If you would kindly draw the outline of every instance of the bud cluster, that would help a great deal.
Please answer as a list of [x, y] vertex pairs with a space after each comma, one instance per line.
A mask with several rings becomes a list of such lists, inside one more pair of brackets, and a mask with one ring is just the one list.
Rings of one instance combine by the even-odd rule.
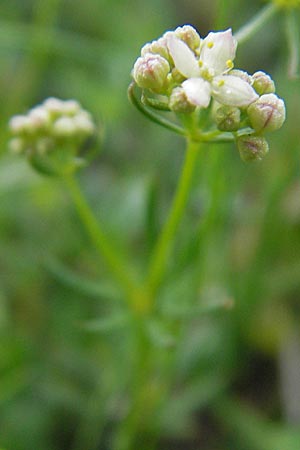
[[90, 114], [82, 108], [80, 104], [75, 100], [69, 100], [65, 101], [55, 98], [49, 98], [41, 104], [29, 110], [27, 114], [23, 115], [16, 115], [12, 117], [9, 123], [9, 127], [12, 137], [9, 142], [9, 148], [16, 153], [24, 154], [30, 157], [36, 154], [41, 155], [48, 154], [63, 147], [73, 148], [77, 151], [84, 141], [95, 132], [95, 126]]
[[36, 168], [42, 168], [50, 173], [58, 173], [67, 167], [74, 167], [74, 161], [81, 147], [91, 135], [97, 130], [90, 114], [82, 108], [80, 104], [75, 100], [62, 100], [52, 97], [47, 99], [41, 104], [31, 109], [25, 115], [16, 115], [11, 118], [9, 122], [9, 127], [12, 137], [9, 142], [9, 149], [15, 153], [26, 155]]
[[[201, 38], [195, 29], [188, 24], [173, 31], [168, 31], [159, 39], [145, 45], [141, 51], [141, 55], [134, 65], [132, 73], [135, 82], [143, 91], [143, 98], [150, 106], [160, 108], [159, 102], [175, 113], [186, 114], [200, 113], [202, 109], [211, 108], [211, 117], [210, 129], [215, 127], [221, 132], [231, 132], [235, 137], [245, 133], [236, 133], [244, 129], [251, 128], [250, 134], [253, 138], [254, 147], [262, 145], [262, 151], [254, 151], [250, 144], [247, 151], [242, 150], [251, 138], [244, 140], [236, 137], [243, 160], [258, 159], [267, 152], [267, 145], [263, 133], [280, 129], [285, 119], [285, 104], [275, 93], [275, 85], [270, 76], [260, 70], [252, 75], [240, 70], [234, 69], [233, 62], [238, 44], [230, 29], [225, 31], [209, 33], [205, 38]], [[158, 101], [153, 102], [153, 95]], [[249, 156], [252, 150], [253, 157]]]

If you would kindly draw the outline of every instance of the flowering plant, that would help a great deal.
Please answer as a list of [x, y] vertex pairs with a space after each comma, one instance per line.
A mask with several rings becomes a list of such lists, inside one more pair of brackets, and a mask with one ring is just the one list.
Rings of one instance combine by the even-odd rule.
[[[111, 410], [116, 410], [111, 442], [113, 450], [153, 450], [163, 427], [163, 405], [176, 383], [177, 357], [176, 352], [182, 343], [182, 327], [192, 318], [226, 310], [233, 306], [233, 301], [227, 295], [213, 294], [213, 302], [204, 304], [198, 301], [198, 284], [192, 292], [192, 301], [185, 303], [186, 293], [177, 292], [177, 285], [169, 295], [170, 302], [165, 300], [168, 280], [177, 235], [192, 189], [198, 162], [206, 149], [212, 144], [236, 144], [243, 161], [259, 161], [270, 151], [266, 135], [277, 130], [283, 125], [286, 116], [285, 103], [276, 93], [275, 84], [270, 75], [261, 70], [251, 74], [233, 66], [238, 45], [263, 23], [260, 16], [252, 24], [234, 35], [231, 29], [212, 31], [204, 38], [189, 24], [164, 33], [160, 38], [144, 45], [131, 71], [132, 81], [128, 91], [131, 102], [150, 120], [182, 136], [187, 144], [183, 164], [169, 212], [161, 228], [156, 226], [146, 266], [140, 264], [143, 270], [137, 269], [123, 254], [106, 231], [98, 215], [94, 214], [81, 189], [76, 176], [78, 170], [87, 166], [97, 150], [99, 132], [91, 114], [75, 100], [62, 100], [51, 97], [25, 114], [13, 116], [9, 123], [11, 136], [9, 147], [12, 152], [26, 158], [34, 169], [41, 174], [54, 176], [67, 189], [94, 248], [109, 269], [114, 287], [117, 286], [117, 300], [107, 315], [86, 324], [88, 329], [112, 332], [124, 328], [127, 332], [128, 347], [124, 348], [126, 366], [133, 367], [135, 373], [125, 376], [124, 391], [117, 393], [117, 409], [110, 400], [107, 408], [110, 421]], [[78, 433], [85, 445], [75, 444], [75, 448], [89, 450], [90, 424], [88, 415]], [[180, 304], [174, 307], [173, 296], [180, 297]], [[204, 229], [212, 218], [204, 216]], [[271, 13], [264, 11], [264, 20]], [[94, 450], [100, 443], [95, 439]], [[200, 277], [197, 272], [195, 285]], [[288, 3], [278, 0], [277, 4]], [[194, 247], [193, 235], [190, 239]]]

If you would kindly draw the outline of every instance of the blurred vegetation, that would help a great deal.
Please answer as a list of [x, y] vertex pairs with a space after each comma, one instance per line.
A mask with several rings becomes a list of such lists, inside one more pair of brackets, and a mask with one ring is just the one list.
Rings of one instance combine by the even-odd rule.
[[[114, 431], [126, 411], [128, 390], [135, 373], [135, 341], [130, 325], [124, 319], [119, 292], [86, 236], [68, 196], [59, 183], [37, 175], [22, 161], [6, 152], [7, 122], [12, 114], [21, 113], [47, 97], [76, 98], [91, 112], [105, 130], [101, 155], [90, 168], [81, 174], [81, 183], [96, 214], [104, 219], [105, 229], [124, 254], [129, 254], [138, 271], [144, 269], [158, 231], [166, 215], [181, 165], [184, 145], [180, 138], [146, 121], [127, 101], [126, 92], [133, 63], [144, 43], [181, 24], [191, 23], [204, 35], [210, 30], [231, 27], [235, 31], [265, 5], [261, 1], [231, 0], [144, 1], [72, 0], [12, 0], [1, 3], [0, 36], [0, 125], [1, 149], [0, 180], [0, 447], [4, 450], [111, 450]], [[248, 43], [238, 48], [236, 65], [250, 72], [263, 70], [273, 75], [279, 95], [286, 100], [288, 122], [270, 139], [271, 153], [259, 164], [243, 164], [232, 145], [210, 145], [202, 155], [187, 213], [178, 233], [177, 243], [160, 300], [166, 319], [149, 324], [156, 348], [152, 363], [156, 378], [149, 396], [162, 398], [156, 415], [147, 412], [148, 404], [143, 405], [144, 420], [138, 449], [265, 450], [300, 450], [300, 142], [299, 128], [300, 106], [300, 81], [288, 79], [288, 57], [283, 14], [275, 18]], [[234, 308], [198, 315], [189, 309], [196, 299], [200, 311], [217, 303], [234, 304]], [[176, 331], [168, 324], [177, 311], [179, 315]]]

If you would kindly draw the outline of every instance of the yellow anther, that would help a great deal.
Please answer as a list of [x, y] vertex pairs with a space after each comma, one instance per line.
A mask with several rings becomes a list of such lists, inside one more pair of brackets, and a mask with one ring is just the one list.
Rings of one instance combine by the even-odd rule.
[[198, 62], [199, 67], [201, 68], [203, 66], [203, 62], [204, 61], [200, 60]]
[[234, 65], [233, 61], [229, 59], [229, 60], [226, 61], [226, 65], [228, 69], [233, 69]]
[[218, 85], [218, 87], [222, 87], [225, 83], [225, 81], [223, 80], [219, 80]]
[[214, 44], [213, 42], [209, 42], [208, 41], [207, 46], [209, 49], [213, 48]]

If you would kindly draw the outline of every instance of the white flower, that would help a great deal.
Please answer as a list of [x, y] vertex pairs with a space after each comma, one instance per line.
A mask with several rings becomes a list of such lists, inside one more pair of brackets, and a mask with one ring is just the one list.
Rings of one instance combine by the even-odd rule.
[[237, 43], [232, 35], [231, 28], [223, 32], [210, 32], [207, 36], [201, 43], [200, 53], [198, 58], [183, 40], [178, 39], [174, 33], [168, 34], [168, 48], [174, 62], [176, 69], [187, 79], [181, 84], [189, 101], [194, 105], [206, 108], [209, 105], [211, 97], [215, 98], [219, 103], [230, 106], [240, 107], [247, 106], [258, 98], [257, 94], [248, 82], [237, 76], [228, 74], [233, 67], [233, 61], [236, 51]]

